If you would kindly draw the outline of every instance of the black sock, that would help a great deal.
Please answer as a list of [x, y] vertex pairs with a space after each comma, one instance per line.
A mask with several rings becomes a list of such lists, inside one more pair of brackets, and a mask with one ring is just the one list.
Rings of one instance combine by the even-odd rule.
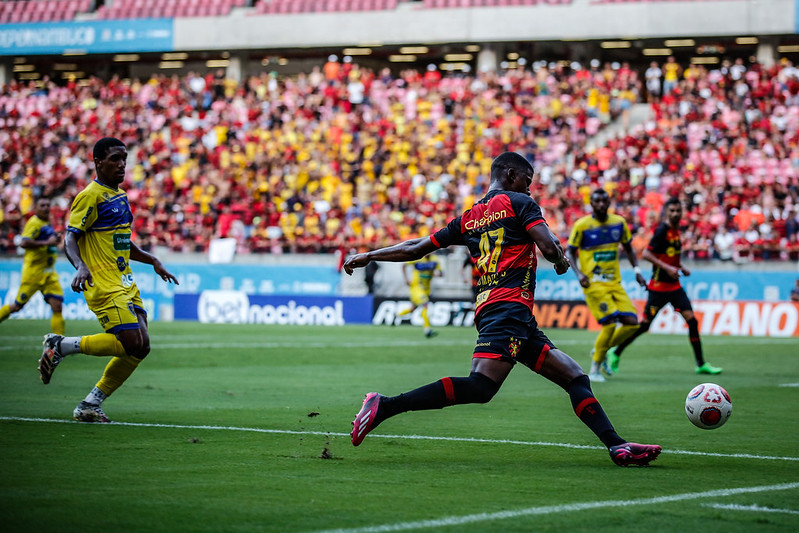
[[698, 327], [698, 322], [695, 317], [690, 320], [686, 321], [689, 329], [689, 337], [694, 353], [697, 366], [702, 366], [704, 362], [702, 347]]
[[452, 405], [475, 403], [486, 403], [494, 396], [499, 389], [499, 385], [483, 374], [472, 372], [469, 377], [448, 377], [394, 397], [385, 397], [381, 402], [376, 417], [376, 424], [388, 418], [407, 411], [439, 409]]
[[617, 434], [600, 404], [593, 394], [588, 376], [582, 375], [569, 383], [565, 388], [570, 397], [575, 413], [582, 422], [592, 430], [603, 443], [607, 447], [625, 443], [626, 441]]
[[640, 324], [637, 330], [620, 344], [616, 346], [615, 351], [616, 356], [620, 356], [625, 349], [637, 338], [644, 333], [648, 331], [650, 323], [645, 322]]

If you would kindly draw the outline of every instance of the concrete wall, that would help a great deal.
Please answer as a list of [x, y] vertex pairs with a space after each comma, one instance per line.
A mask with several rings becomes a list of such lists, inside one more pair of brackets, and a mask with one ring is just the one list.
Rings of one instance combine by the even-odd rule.
[[530, 7], [422, 9], [415, 4], [401, 4], [396, 11], [322, 14], [270, 15], [255, 16], [240, 10], [228, 17], [176, 19], [174, 45], [176, 50], [195, 50], [338, 46], [365, 44], [476, 42], [594, 39], [628, 37], [661, 37], [734, 35], [751, 36], [796, 33], [796, 0], [728, 0], [687, 2], [629, 3], [614, 5], [591, 4], [591, 0], [575, 0], [569, 5], [539, 5]]

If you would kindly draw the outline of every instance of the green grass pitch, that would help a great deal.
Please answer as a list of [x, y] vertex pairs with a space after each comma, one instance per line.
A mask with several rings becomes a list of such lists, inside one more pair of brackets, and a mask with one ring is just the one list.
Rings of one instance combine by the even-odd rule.
[[[107, 360], [81, 355], [64, 360], [48, 386], [41, 385], [35, 368], [48, 322], [11, 320], [0, 325], [0, 519], [3, 531], [185, 531], [200, 532], [299, 531], [595, 531], [799, 531], [799, 342], [795, 339], [720, 337], [703, 339], [707, 360], [725, 369], [721, 376], [696, 376], [687, 336], [644, 335], [624, 354], [617, 377], [593, 388], [619, 433], [629, 440], [662, 445], [664, 451], [650, 468], [616, 468], [591, 432], [574, 415], [565, 392], [519, 364], [491, 403], [404, 414], [385, 422], [356, 449], [347, 435], [366, 391], [395, 395], [446, 376], [467, 376], [476, 332], [469, 328], [446, 328], [430, 340], [414, 327], [280, 327], [154, 323], [151, 328], [152, 352], [131, 378], [103, 407], [115, 425], [93, 425], [71, 422], [71, 411], [98, 380]], [[734, 406], [731, 420], [719, 430], [703, 431], [690, 424], [683, 411], [684, 397], [695, 384], [714, 381], [728, 389]], [[595, 333], [550, 329], [550, 338], [586, 368]], [[68, 335], [100, 332], [95, 322], [68, 322]]]

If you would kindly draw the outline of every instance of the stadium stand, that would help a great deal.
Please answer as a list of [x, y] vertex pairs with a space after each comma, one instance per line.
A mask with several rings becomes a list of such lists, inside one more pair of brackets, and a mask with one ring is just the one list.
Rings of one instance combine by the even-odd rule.
[[[163, 246], [175, 251], [204, 251], [213, 237], [235, 237], [241, 253], [322, 252], [343, 247], [371, 247], [430, 232], [485, 193], [489, 160], [503, 150], [518, 150], [533, 161], [541, 176], [536, 194], [555, 232], [565, 240], [572, 222], [585, 213], [590, 190], [602, 185], [612, 193], [617, 210], [633, 222], [636, 246], [645, 245], [664, 199], [675, 194], [686, 202], [686, 254], [695, 259], [798, 260], [799, 83], [796, 69], [787, 61], [767, 71], [755, 63], [740, 69], [727, 62], [712, 69], [687, 65], [676, 88], [651, 103], [652, 119], [593, 150], [587, 140], [644, 95], [638, 74], [625, 65], [599, 65], [573, 70], [558, 64], [535, 63], [534, 68], [468, 76], [406, 70], [395, 76], [387, 69], [376, 72], [353, 63], [335, 63], [289, 79], [264, 73], [237, 84], [220, 73], [179, 77], [155, 76], [142, 82], [92, 79], [86, 84], [36, 86], [13, 82], [0, 97], [4, 216], [0, 244], [9, 253], [37, 194], [58, 195], [53, 219], [62, 222], [71, 198], [92, 176], [87, 143], [112, 132], [128, 142], [131, 154], [127, 187], [136, 216], [136, 240], [147, 247]], [[721, 226], [729, 230], [733, 244], [717, 238]]]
[[362, 11], [392, 10], [397, 7], [399, 0], [261, 0], [255, 4], [255, 14], [287, 14]]
[[74, 19], [76, 14], [90, 12], [94, 5], [94, 0], [19, 0], [3, 2], [0, 6], [0, 23], [34, 23], [43, 22], [66, 21]]
[[98, 7], [96, 13], [98, 19], [122, 19], [199, 17], [220, 16], [227, 16], [234, 7], [244, 7], [250, 4], [250, 0], [115, 0], [110, 5], [107, 3]]

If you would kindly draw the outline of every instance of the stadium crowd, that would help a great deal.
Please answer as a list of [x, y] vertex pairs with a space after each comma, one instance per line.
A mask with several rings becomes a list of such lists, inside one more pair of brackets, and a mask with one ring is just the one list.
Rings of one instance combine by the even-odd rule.
[[[165, 247], [175, 252], [205, 251], [213, 238], [235, 237], [239, 253], [325, 252], [337, 249], [374, 248], [432, 231], [485, 194], [491, 159], [507, 149], [520, 152], [532, 162], [540, 175], [534, 191], [556, 233], [566, 241], [572, 223], [588, 211], [589, 192], [600, 185], [610, 192], [616, 211], [630, 219], [638, 252], [647, 243], [664, 200], [678, 195], [686, 205], [684, 249], [690, 259], [799, 260], [799, 71], [787, 60], [769, 69], [727, 61], [713, 67], [654, 64], [641, 76], [626, 64], [569, 65], [541, 62], [496, 73], [443, 75], [437, 70], [376, 71], [334, 57], [305, 74], [285, 78], [265, 72], [235, 83], [223, 71], [175, 76], [156, 75], [147, 80], [93, 79], [65, 85], [10, 82], [0, 92], [0, 168], [3, 190], [0, 200], [0, 253], [15, 254], [15, 241], [38, 195], [53, 196], [52, 220], [56, 231], [63, 232], [69, 204], [92, 176], [91, 144], [109, 134], [126, 141], [130, 155], [125, 186], [135, 215], [134, 239], [144, 248]], [[588, 141], [614, 118], [627, 124], [632, 105], [646, 100], [652, 108], [651, 121], [630, 127], [595, 150]]]

